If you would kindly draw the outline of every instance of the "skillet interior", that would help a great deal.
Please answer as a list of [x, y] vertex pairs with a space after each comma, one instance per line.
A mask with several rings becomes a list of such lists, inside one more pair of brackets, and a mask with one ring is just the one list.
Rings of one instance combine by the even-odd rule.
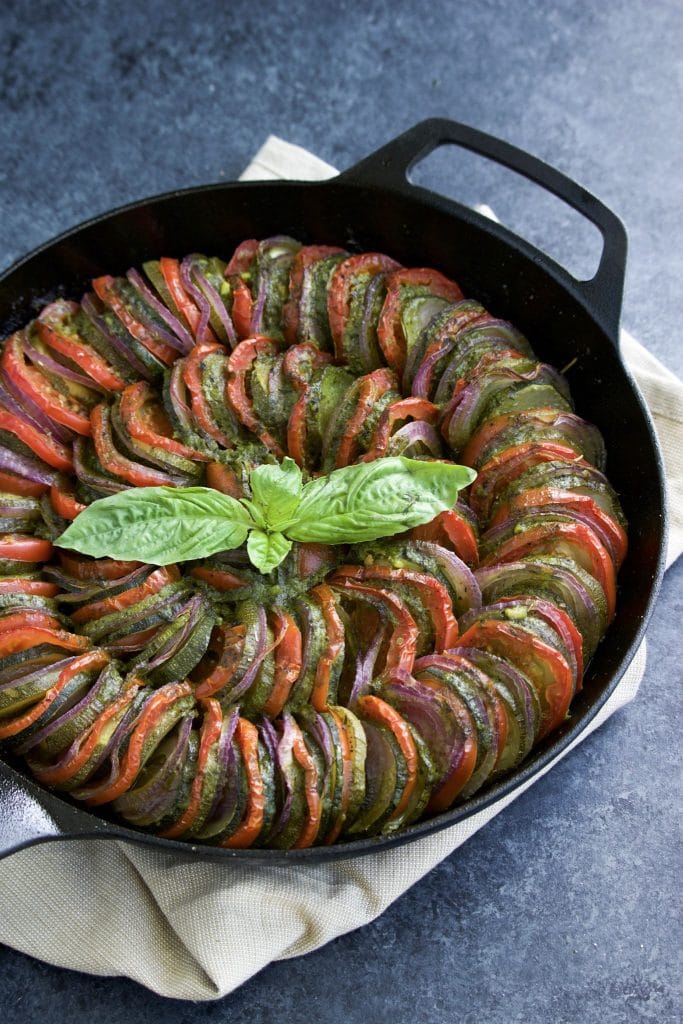
[[[211, 186], [174, 193], [97, 218], [36, 251], [0, 277], [0, 328], [3, 337], [23, 324], [56, 295], [78, 298], [95, 275], [119, 274], [149, 258], [198, 251], [227, 255], [241, 239], [287, 232], [305, 243], [332, 243], [363, 251], [380, 250], [409, 265], [433, 265], [459, 282], [466, 295], [479, 299], [493, 314], [510, 320], [528, 336], [537, 356], [560, 368], [577, 359], [567, 374], [578, 413], [600, 427], [608, 450], [607, 474], [619, 494], [629, 523], [630, 552], [620, 573], [617, 615], [586, 673], [583, 692], [574, 700], [568, 723], [538, 747], [520, 769], [465, 804], [393, 836], [300, 851], [228, 850], [192, 846], [139, 833], [97, 817], [42, 789], [13, 768], [0, 769], [0, 797], [10, 814], [22, 813], [22, 796], [33, 799], [57, 824], [58, 834], [132, 839], [182, 856], [284, 863], [333, 859], [400, 844], [469, 816], [520, 785], [563, 749], [603, 704], [617, 684], [641, 640], [661, 576], [665, 534], [662, 466], [649, 416], [607, 330], [602, 327], [567, 274], [541, 254], [505, 230], [457, 204], [411, 186], [395, 189], [354, 182], [351, 172], [340, 179], [318, 184], [264, 183]], [[38, 832], [30, 841], [57, 837], [53, 834]], [[18, 830], [17, 846], [26, 844]]]

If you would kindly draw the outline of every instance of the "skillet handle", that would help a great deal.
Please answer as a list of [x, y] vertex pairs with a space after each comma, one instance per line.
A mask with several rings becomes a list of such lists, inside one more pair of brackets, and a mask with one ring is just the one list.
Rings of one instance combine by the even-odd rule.
[[578, 281], [563, 268], [554, 265], [568, 280], [614, 343], [618, 344], [619, 324], [625, 274], [627, 242], [624, 226], [617, 216], [589, 192], [548, 164], [506, 142], [463, 124], [446, 119], [432, 118], [419, 123], [343, 173], [340, 177], [358, 183], [392, 188], [404, 192], [426, 191], [412, 184], [407, 176], [413, 166], [443, 144], [455, 144], [494, 161], [522, 175], [558, 197], [584, 216], [598, 228], [603, 238], [603, 248], [598, 268], [593, 278], [586, 281]]

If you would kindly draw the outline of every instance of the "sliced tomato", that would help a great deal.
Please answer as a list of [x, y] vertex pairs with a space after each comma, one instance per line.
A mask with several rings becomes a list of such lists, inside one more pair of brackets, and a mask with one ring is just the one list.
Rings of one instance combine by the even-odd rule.
[[277, 354], [278, 348], [274, 340], [258, 335], [240, 342], [230, 355], [228, 363], [228, 381], [226, 387], [227, 398], [233, 410], [241, 422], [253, 433], [279, 458], [285, 458], [285, 453], [279, 443], [268, 431], [255, 414], [247, 389], [247, 375], [258, 355], [262, 353], [272, 355]]
[[[51, 467], [66, 472], [73, 472], [74, 466], [71, 448], [54, 439], [50, 434], [35, 427], [4, 409], [0, 406], [0, 429], [5, 430], [15, 435], [25, 444], [40, 458]], [[33, 488], [41, 485], [31, 484]]]
[[20, 577], [7, 579], [7, 578], [0, 579], [0, 594], [17, 594], [21, 593], [47, 597], [55, 597], [59, 592], [59, 587], [55, 584], [45, 581], [37, 579], [27, 579]]
[[573, 693], [573, 673], [564, 656], [557, 650], [522, 628], [508, 622], [490, 620], [473, 624], [460, 638], [459, 645], [480, 647], [508, 660], [522, 671], [531, 681], [541, 704], [542, 712], [539, 739], [561, 725], [566, 716]]
[[24, 651], [41, 644], [48, 644], [76, 651], [92, 647], [89, 638], [69, 633], [59, 628], [34, 626], [27, 626], [9, 630], [0, 636], [0, 658]]
[[616, 604], [616, 576], [615, 567], [609, 554], [596, 535], [589, 527], [581, 523], [558, 522], [539, 525], [530, 525], [528, 529], [521, 529], [498, 546], [482, 562], [482, 566], [521, 560], [532, 555], [548, 554], [558, 557], [570, 557], [595, 578], [604, 592], [607, 603], [608, 621], [613, 620]]
[[315, 679], [311, 696], [311, 702], [316, 711], [323, 711], [327, 709], [329, 701], [329, 694], [333, 670], [344, 650], [345, 642], [345, 632], [343, 623], [339, 616], [334, 591], [326, 584], [321, 584], [312, 589], [311, 594], [322, 609], [327, 631], [327, 644], [318, 661], [316, 668]]
[[288, 299], [284, 305], [282, 314], [284, 337], [289, 345], [294, 346], [299, 342], [309, 340], [305, 337], [299, 338], [300, 314], [300, 305], [308, 270], [321, 260], [333, 255], [344, 255], [346, 251], [338, 247], [323, 245], [302, 246], [295, 256], [290, 271], [289, 290]]
[[417, 540], [422, 540], [438, 544], [454, 551], [467, 565], [476, 567], [479, 561], [478, 542], [475, 532], [471, 524], [455, 508], [441, 513], [429, 523], [411, 529], [409, 536]]
[[119, 594], [89, 603], [72, 612], [71, 617], [72, 621], [78, 625], [90, 622], [112, 613], [117, 612], [136, 604], [148, 597], [157, 593], [165, 586], [180, 579], [180, 573], [176, 565], [170, 565], [157, 568], [149, 574], [142, 584], [128, 589]]
[[338, 265], [331, 276], [328, 287], [328, 315], [330, 328], [334, 344], [336, 357], [345, 360], [344, 343], [344, 335], [349, 315], [354, 286], [359, 278], [366, 279], [379, 274], [385, 274], [399, 269], [401, 265], [386, 255], [378, 253], [364, 253], [349, 257]]
[[111, 391], [119, 392], [126, 386], [126, 382], [104, 358], [73, 330], [71, 320], [80, 308], [79, 303], [59, 300], [45, 307], [41, 312], [36, 322], [37, 330], [44, 343], [68, 359], [95, 382]]
[[25, 608], [18, 610], [2, 609], [6, 614], [0, 615], [0, 635], [21, 628], [61, 629], [60, 623], [55, 617], [45, 610], [36, 608]]
[[192, 333], [197, 341], [210, 342], [217, 342], [216, 337], [208, 324], [205, 326], [202, 339], [197, 338], [197, 333], [202, 317], [201, 312], [192, 298], [187, 292], [183, 283], [179, 260], [163, 257], [159, 260], [159, 267], [169, 292], [177, 308], [188, 323]]
[[535, 509], [542, 512], [550, 508], [563, 510], [569, 513], [574, 510], [594, 520], [596, 532], [604, 536], [617, 568], [622, 564], [628, 550], [628, 537], [623, 527], [589, 495], [566, 491], [556, 487], [540, 487], [522, 491], [507, 502], [501, 503], [491, 520], [490, 527], [500, 524], [508, 517], [527, 509]]
[[0, 539], [0, 558], [29, 562], [42, 562], [47, 561], [51, 558], [53, 551], [53, 546], [50, 541], [27, 534], [1, 534]]
[[371, 461], [386, 455], [394, 428], [397, 424], [405, 422], [410, 419], [436, 424], [439, 418], [439, 408], [427, 399], [412, 397], [400, 399], [392, 403], [382, 412], [374, 432], [369, 450], [363, 457], [362, 461]]
[[295, 460], [300, 467], [305, 468], [308, 460], [307, 443], [307, 417], [309, 401], [311, 375], [314, 371], [331, 362], [331, 357], [328, 353], [322, 352], [310, 343], [302, 343], [291, 346], [285, 354], [282, 367], [284, 375], [291, 381], [299, 395], [291, 411], [287, 426], [287, 446], [289, 455]]
[[248, 581], [227, 570], [212, 569], [207, 567], [197, 566], [190, 569], [189, 574], [195, 578], [210, 585], [215, 589], [221, 592], [229, 592], [243, 588], [248, 585]]
[[143, 563], [138, 561], [123, 561], [106, 558], [102, 559], [96, 559], [60, 549], [59, 554], [60, 561], [65, 571], [79, 580], [84, 581], [112, 580], [120, 578], [129, 574], [137, 568], [141, 567]]
[[217, 462], [211, 462], [207, 464], [206, 477], [206, 483], [210, 487], [238, 499], [246, 496], [242, 485], [234, 469], [230, 467]]
[[210, 457], [186, 446], [174, 439], [172, 425], [161, 404], [154, 389], [146, 381], [140, 381], [127, 386], [121, 396], [119, 411], [128, 436], [150, 446], [193, 461], [207, 461]]
[[207, 654], [191, 675], [196, 684], [196, 696], [200, 699], [211, 696], [227, 685], [237, 670], [241, 662], [245, 642], [246, 626], [242, 624], [230, 627], [224, 625], [214, 628], [210, 641]]
[[105, 470], [135, 487], [156, 486], [176, 486], [176, 482], [169, 475], [140, 463], [134, 462], [124, 456], [115, 448], [111, 428], [109, 408], [103, 404], [99, 404], [91, 411], [92, 438], [99, 461]]
[[468, 500], [472, 509], [481, 520], [486, 520], [492, 503], [497, 495], [508, 483], [527, 469], [542, 462], [559, 460], [576, 461], [578, 466], [585, 463], [581, 456], [569, 447], [555, 442], [539, 440], [526, 442], [506, 448], [490, 459], [479, 469], [477, 478], [470, 488]]
[[396, 569], [385, 565], [375, 564], [371, 566], [344, 566], [337, 570], [334, 577], [335, 582], [341, 578], [378, 582], [389, 584], [407, 585], [416, 589], [421, 602], [431, 617], [435, 634], [435, 643], [438, 653], [455, 645], [458, 637], [458, 624], [453, 612], [450, 596], [445, 586], [432, 576], [409, 569], [400, 568]]
[[86, 798], [85, 803], [90, 806], [94, 806], [113, 801], [132, 786], [142, 766], [141, 761], [145, 742], [154, 731], [164, 711], [178, 700], [192, 693], [192, 685], [187, 681], [167, 684], [155, 692], [145, 703], [133, 729], [118, 771], [109, 784], [98, 789], [96, 793]]
[[235, 737], [241, 753], [247, 779], [247, 804], [243, 818], [235, 832], [219, 845], [230, 848], [249, 848], [259, 836], [262, 829], [265, 816], [265, 787], [258, 756], [258, 729], [248, 720], [240, 717], [236, 726]]
[[72, 521], [88, 506], [78, 501], [73, 492], [70, 484], [62, 484], [53, 484], [50, 489], [50, 500], [52, 507], [57, 515], [65, 519]]
[[0, 491], [20, 496], [35, 497], [39, 497], [48, 491], [50, 485], [36, 482], [8, 472], [0, 471]]
[[416, 786], [419, 760], [416, 744], [407, 723], [398, 711], [379, 697], [369, 694], [358, 698], [358, 710], [360, 714], [369, 719], [385, 725], [392, 733], [404, 758], [407, 774], [404, 788], [398, 803], [389, 817], [389, 821], [400, 818], [407, 808]]
[[396, 380], [393, 371], [387, 368], [380, 368], [364, 376], [359, 382], [358, 398], [353, 412], [346, 424], [337, 449], [335, 462], [336, 468], [341, 468], [351, 464], [357, 457], [359, 445], [359, 435], [367, 419], [371, 414], [377, 401], [386, 391], [391, 390], [396, 386]]
[[371, 604], [390, 619], [393, 629], [387, 647], [385, 658], [385, 669], [389, 671], [398, 668], [410, 671], [414, 662], [419, 634], [418, 627], [400, 597], [390, 590], [362, 583], [350, 577], [336, 574], [330, 580], [331, 585], [342, 592]]
[[198, 346], [183, 360], [182, 367], [183, 380], [190, 394], [192, 413], [198, 427], [224, 447], [229, 449], [234, 447], [234, 441], [219, 428], [213, 416], [202, 386], [202, 362], [209, 353], [218, 351], [228, 355], [228, 351], [224, 346], [216, 344]]
[[93, 288], [100, 301], [110, 308], [132, 337], [136, 339], [139, 343], [166, 366], [170, 366], [180, 356], [175, 348], [157, 340], [147, 326], [135, 317], [119, 294], [116, 279], [107, 274], [92, 281]]
[[406, 351], [406, 341], [401, 320], [404, 290], [409, 289], [414, 294], [417, 290], [446, 300], [451, 303], [456, 303], [465, 297], [457, 284], [439, 272], [429, 268], [401, 268], [390, 273], [386, 278], [387, 291], [377, 328], [377, 335], [380, 346], [388, 364], [401, 374], [405, 365]]
[[[47, 375], [36, 367], [29, 364], [23, 349], [23, 332], [19, 331], [5, 340], [1, 361], [2, 366], [18, 389], [53, 420], [85, 436], [89, 435], [90, 427], [87, 408], [73, 397], [61, 393], [51, 382]], [[73, 468], [66, 466], [59, 466], [58, 468]], [[26, 443], [33, 448], [27, 438]], [[45, 456], [40, 456], [49, 461]]]
[[270, 717], [275, 717], [281, 713], [288, 699], [294, 684], [298, 678], [302, 667], [302, 636], [300, 628], [291, 614], [283, 609], [274, 608], [271, 613], [275, 634], [273, 642], [274, 651], [274, 680], [270, 694], [263, 707], [263, 713]]
[[187, 805], [180, 817], [172, 824], [159, 833], [164, 838], [177, 838], [187, 832], [193, 826], [200, 808], [203, 788], [211, 753], [220, 739], [223, 723], [222, 709], [218, 701], [212, 697], [202, 701], [203, 715], [200, 736], [198, 756]]
[[294, 758], [303, 770], [303, 783], [308, 813], [302, 829], [293, 846], [296, 849], [310, 847], [317, 837], [321, 822], [322, 810], [322, 803], [320, 793], [318, 789], [318, 770], [315, 762], [306, 744], [302, 733], [298, 725], [292, 719], [292, 725], [294, 732], [292, 747]]

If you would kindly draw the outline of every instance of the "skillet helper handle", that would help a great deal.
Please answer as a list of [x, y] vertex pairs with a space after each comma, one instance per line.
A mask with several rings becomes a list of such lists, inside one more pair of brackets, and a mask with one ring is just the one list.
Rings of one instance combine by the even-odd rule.
[[592, 279], [580, 282], [562, 268], [558, 268], [567, 279], [612, 340], [617, 346], [625, 274], [627, 242], [624, 226], [614, 213], [584, 188], [548, 164], [506, 142], [463, 124], [446, 119], [432, 118], [419, 123], [345, 172], [342, 177], [358, 183], [393, 188], [403, 191], [423, 191], [410, 182], [408, 175], [414, 165], [444, 144], [454, 144], [494, 161], [520, 174], [558, 197], [584, 216], [597, 227], [603, 237], [603, 247], [597, 271]]

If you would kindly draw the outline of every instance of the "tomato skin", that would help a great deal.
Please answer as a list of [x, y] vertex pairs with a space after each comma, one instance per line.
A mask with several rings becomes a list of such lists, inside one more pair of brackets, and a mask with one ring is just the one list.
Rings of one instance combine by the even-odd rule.
[[92, 438], [98, 458], [104, 469], [135, 487], [156, 486], [176, 486], [175, 480], [162, 472], [132, 461], [121, 454], [114, 446], [110, 423], [110, 409], [101, 403], [93, 409], [91, 414]]
[[280, 445], [255, 415], [247, 390], [246, 376], [259, 353], [274, 354], [279, 350], [277, 344], [271, 339], [261, 335], [256, 335], [240, 342], [230, 355], [228, 363], [228, 380], [226, 386], [226, 396], [233, 410], [243, 425], [253, 433], [281, 460], [286, 454]]
[[322, 609], [327, 629], [327, 645], [316, 667], [316, 672], [314, 684], [311, 696], [311, 703], [317, 711], [325, 711], [328, 705], [332, 669], [337, 659], [344, 649], [345, 641], [345, 633], [343, 624], [338, 614], [334, 592], [327, 584], [320, 584], [310, 592]]
[[183, 380], [190, 394], [192, 413], [198, 427], [225, 448], [229, 449], [234, 447], [233, 440], [224, 433], [215, 422], [203, 390], [201, 372], [202, 362], [206, 356], [212, 352], [221, 352], [228, 356], [228, 350], [220, 344], [199, 345], [183, 360], [182, 369]]
[[271, 718], [281, 714], [294, 684], [299, 676], [302, 665], [302, 635], [299, 627], [291, 614], [283, 609], [273, 608], [272, 617], [276, 632], [273, 644], [275, 651], [274, 658], [275, 662], [274, 681], [270, 694], [263, 707], [263, 713]]
[[223, 721], [222, 710], [218, 701], [213, 698], [208, 698], [202, 702], [204, 715], [200, 731], [200, 743], [197, 763], [187, 806], [179, 818], [170, 826], [159, 833], [162, 837], [171, 838], [176, 838], [184, 834], [195, 822], [200, 806], [203, 786], [210, 754], [220, 738]]
[[139, 381], [127, 386], [122, 394], [119, 409], [122, 421], [129, 436], [155, 448], [195, 461], [207, 461], [209, 457], [174, 440], [172, 426], [152, 387], [146, 381]]
[[59, 554], [61, 564], [65, 571], [79, 580], [85, 582], [118, 579], [131, 573], [137, 568], [141, 567], [143, 563], [136, 561], [123, 561], [106, 558], [102, 559], [95, 559], [62, 549], [60, 549]]
[[50, 489], [50, 502], [56, 514], [67, 520], [73, 521], [87, 506], [78, 501], [68, 487], [63, 488], [55, 484]]
[[456, 509], [441, 512], [432, 522], [411, 529], [408, 535], [417, 540], [422, 540], [438, 544], [452, 550], [470, 567], [476, 567], [479, 562], [479, 554], [477, 538], [472, 526]]
[[359, 698], [358, 709], [361, 714], [371, 720], [376, 721], [386, 726], [394, 736], [405, 760], [408, 775], [403, 792], [397, 805], [390, 816], [389, 821], [399, 818], [407, 808], [417, 782], [418, 760], [418, 755], [415, 741], [405, 720], [398, 711], [379, 697], [370, 693]]
[[28, 562], [40, 562], [47, 561], [52, 557], [53, 545], [49, 540], [43, 539], [27, 534], [5, 534], [0, 536], [0, 558], [11, 559]]
[[64, 319], [77, 312], [79, 308], [78, 303], [61, 300], [53, 303], [43, 309], [36, 322], [37, 331], [44, 343], [69, 359], [96, 383], [114, 392], [120, 392], [126, 385], [126, 381], [118, 375], [102, 356], [76, 335], [65, 332], [63, 325]]
[[27, 364], [23, 349], [22, 340], [23, 332], [16, 332], [5, 341], [0, 363], [17, 387], [41, 409], [50, 418], [84, 436], [89, 436], [90, 426], [87, 411], [81, 404], [62, 395], [51, 383], [47, 376], [37, 369]]
[[243, 487], [236, 473], [232, 468], [217, 462], [210, 462], [207, 464], [206, 479], [207, 486], [238, 499], [246, 497]]
[[248, 788], [247, 805], [243, 819], [235, 832], [219, 845], [229, 848], [249, 848], [258, 837], [262, 829], [265, 813], [265, 788], [258, 758], [258, 729], [248, 720], [240, 717], [236, 726], [235, 736], [240, 749], [248, 780]]
[[21, 440], [40, 458], [51, 467], [69, 473], [74, 469], [72, 454], [70, 448], [53, 439], [45, 432], [20, 419], [0, 406], [0, 428], [13, 434]]
[[380, 368], [364, 376], [360, 384], [358, 400], [353, 412], [347, 422], [336, 453], [335, 467], [342, 468], [352, 463], [356, 459], [358, 448], [358, 437], [365, 421], [371, 413], [376, 402], [385, 392], [396, 386], [396, 381], [393, 371], [387, 368]]
[[55, 584], [46, 581], [33, 579], [25, 579], [20, 577], [12, 579], [4, 579], [0, 580], [0, 594], [16, 594], [20, 593], [29, 594], [47, 597], [55, 597], [59, 592], [59, 587]]
[[154, 338], [148, 328], [131, 313], [118, 293], [116, 279], [107, 275], [92, 280], [94, 291], [102, 303], [110, 308], [129, 333], [135, 339], [166, 366], [170, 365], [178, 358], [179, 354], [174, 348]]
[[373, 434], [371, 446], [367, 454], [363, 456], [362, 461], [371, 461], [386, 455], [395, 423], [411, 419], [429, 423], [433, 425], [437, 423], [439, 418], [439, 408], [428, 400], [418, 397], [410, 396], [394, 402], [383, 411]]
[[429, 268], [401, 268], [389, 274], [386, 279], [387, 293], [382, 309], [377, 327], [377, 337], [382, 351], [388, 364], [400, 375], [404, 370], [406, 354], [406, 341], [401, 323], [402, 289], [407, 286], [423, 287], [435, 296], [443, 298], [453, 304], [465, 298], [459, 286], [439, 272]]
[[341, 360], [345, 359], [344, 344], [344, 335], [350, 311], [353, 281], [358, 277], [371, 277], [381, 273], [385, 274], [392, 271], [400, 269], [400, 264], [384, 254], [378, 253], [364, 253], [348, 257], [336, 267], [330, 279], [328, 289], [328, 319], [336, 357]]
[[0, 491], [13, 494], [18, 496], [37, 497], [41, 496], [49, 490], [49, 485], [35, 482], [15, 475], [11, 473], [0, 471]]

